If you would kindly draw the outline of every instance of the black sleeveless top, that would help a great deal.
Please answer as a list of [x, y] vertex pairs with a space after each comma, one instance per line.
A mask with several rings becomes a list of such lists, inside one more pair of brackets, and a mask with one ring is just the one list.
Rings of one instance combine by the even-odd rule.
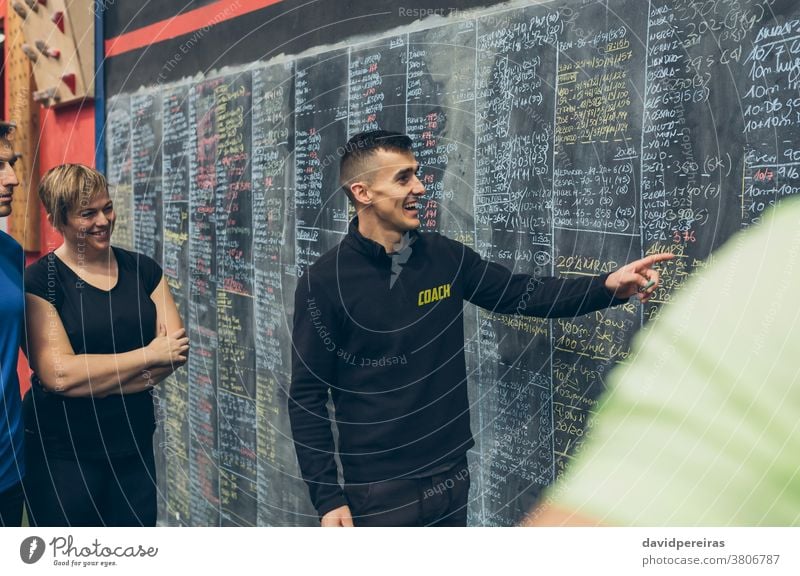
[[[150, 297], [162, 278], [162, 270], [156, 262], [146, 256], [113, 247], [119, 271], [117, 284], [109, 291], [101, 290], [85, 282], [53, 253], [49, 253], [27, 268], [25, 275], [25, 291], [51, 303], [58, 313], [76, 355], [125, 353], [146, 346], [156, 335], [156, 308]], [[48, 455], [86, 458], [118, 456], [152, 451], [152, 437], [155, 427], [152, 391], [124, 395], [114, 394], [101, 398], [86, 397], [70, 398], [48, 391], [34, 373], [31, 388], [24, 400], [25, 432], [40, 436]]]

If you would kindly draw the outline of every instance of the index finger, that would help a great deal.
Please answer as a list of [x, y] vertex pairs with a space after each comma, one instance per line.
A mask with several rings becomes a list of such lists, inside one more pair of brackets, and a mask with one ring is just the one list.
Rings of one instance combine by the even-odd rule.
[[646, 257], [640, 260], [640, 264], [649, 267], [658, 262], [670, 260], [675, 258], [675, 255], [671, 253], [658, 253]]

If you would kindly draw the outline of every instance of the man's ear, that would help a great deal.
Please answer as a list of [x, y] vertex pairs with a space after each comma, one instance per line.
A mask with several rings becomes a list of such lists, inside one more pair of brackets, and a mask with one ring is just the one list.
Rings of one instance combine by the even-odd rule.
[[366, 206], [372, 204], [372, 195], [367, 186], [366, 183], [360, 181], [351, 184], [350, 189], [352, 196], [357, 203]]
[[47, 220], [48, 222], [54, 229], [59, 230], [58, 226], [55, 221], [55, 218], [53, 214], [48, 213], [47, 216]]

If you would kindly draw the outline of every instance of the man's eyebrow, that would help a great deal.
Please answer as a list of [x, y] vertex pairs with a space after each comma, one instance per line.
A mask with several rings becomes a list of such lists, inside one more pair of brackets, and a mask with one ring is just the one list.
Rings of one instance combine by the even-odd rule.
[[413, 174], [419, 171], [420, 165], [416, 163], [416, 166], [412, 167], [408, 167], [398, 171], [395, 176], [395, 179], [398, 179], [409, 174]]

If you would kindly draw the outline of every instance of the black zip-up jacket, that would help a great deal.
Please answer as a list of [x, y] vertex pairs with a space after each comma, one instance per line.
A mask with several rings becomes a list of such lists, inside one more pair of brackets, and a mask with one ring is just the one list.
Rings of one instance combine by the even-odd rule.
[[540, 278], [511, 272], [500, 265], [484, 261], [474, 250], [436, 233], [410, 234], [405, 248], [390, 256], [380, 244], [361, 236], [355, 219], [340, 246], [324, 254], [299, 281], [295, 296], [292, 374], [289, 407], [292, 431], [301, 470], [319, 516], [347, 503], [337, 478], [333, 436], [326, 404], [330, 388], [339, 435], [339, 453], [346, 483], [359, 483], [422, 475], [464, 455], [474, 443], [470, 428], [464, 348], [463, 299], [494, 312], [549, 317], [575, 316], [624, 302], [615, 298], [604, 286], [605, 276], [570, 279]]

